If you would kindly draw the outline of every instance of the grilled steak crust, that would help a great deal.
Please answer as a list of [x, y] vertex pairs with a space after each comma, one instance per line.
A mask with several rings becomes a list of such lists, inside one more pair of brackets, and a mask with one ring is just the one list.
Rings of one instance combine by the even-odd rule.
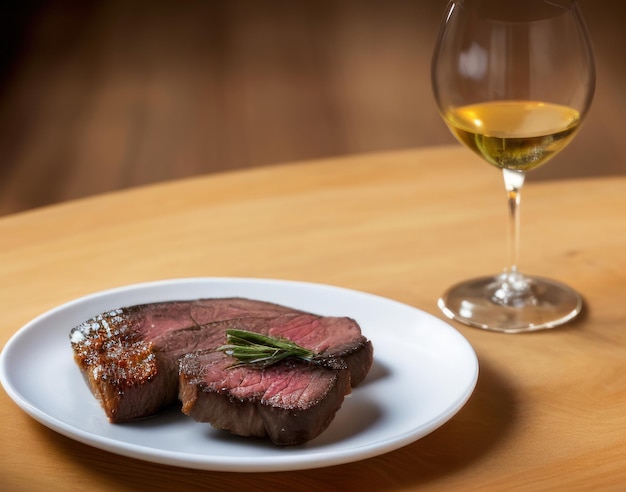
[[[151, 415], [163, 407], [181, 399], [184, 410], [198, 420], [206, 421], [240, 435], [268, 435], [274, 442], [288, 444], [310, 439], [326, 427], [340, 406], [345, 394], [364, 379], [373, 362], [373, 349], [370, 341], [363, 336], [357, 323], [349, 318], [323, 317], [271, 303], [239, 298], [224, 298], [153, 303], [115, 309], [95, 316], [71, 330], [70, 339], [75, 359], [93, 393], [100, 402], [110, 422], [123, 422]], [[291, 340], [324, 356], [327, 364], [320, 365], [286, 362], [262, 371], [248, 367], [242, 367], [219, 376], [232, 382], [235, 375], [241, 376], [241, 381], [250, 381], [259, 376], [269, 385], [265, 391], [236, 396], [242, 387], [229, 387], [227, 392], [215, 392], [205, 375], [231, 359], [215, 349], [226, 342], [226, 330], [231, 328], [242, 329]], [[286, 404], [289, 385], [307, 389], [299, 401]], [[269, 398], [269, 388], [285, 387], [284, 391]], [[281, 434], [273, 429], [289, 429]], [[228, 407], [231, 416], [223, 414]]]
[[103, 313], [85, 322], [71, 331], [70, 338], [75, 360], [79, 366], [93, 394], [97, 397], [111, 422], [120, 422], [152, 414], [171, 401], [167, 374], [168, 368], [166, 362], [157, 360], [152, 344], [141, 332], [139, 328], [142, 323], [141, 309], [135, 307], [115, 310]]

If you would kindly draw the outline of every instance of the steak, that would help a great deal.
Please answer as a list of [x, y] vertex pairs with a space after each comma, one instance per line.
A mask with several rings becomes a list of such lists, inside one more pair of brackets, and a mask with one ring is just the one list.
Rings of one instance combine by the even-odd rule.
[[[268, 435], [275, 443], [288, 444], [303, 442], [319, 434], [330, 422], [348, 392], [365, 378], [373, 362], [373, 348], [353, 319], [342, 317], [324, 317], [271, 303], [240, 298], [221, 298], [152, 303], [120, 308], [97, 315], [71, 330], [70, 339], [76, 361], [93, 393], [99, 400], [110, 422], [124, 422], [151, 415], [180, 399], [183, 411], [199, 421], [208, 422], [239, 435], [254, 436]], [[232, 369], [233, 359], [216, 349], [225, 343], [227, 329], [240, 329], [288, 339], [323, 356], [322, 362], [313, 364], [295, 361], [285, 361], [265, 369], [246, 366]]]
[[332, 358], [321, 364], [292, 361], [285, 361], [263, 369], [239, 366], [232, 368], [233, 359], [219, 352], [191, 353], [181, 359], [180, 384], [180, 398], [183, 403], [183, 412], [198, 421], [209, 422], [215, 427], [237, 435], [253, 437], [269, 437], [274, 444], [283, 445], [301, 444], [316, 437], [326, 429], [343, 403], [344, 397], [350, 390], [350, 374], [345, 364], [339, 359]]

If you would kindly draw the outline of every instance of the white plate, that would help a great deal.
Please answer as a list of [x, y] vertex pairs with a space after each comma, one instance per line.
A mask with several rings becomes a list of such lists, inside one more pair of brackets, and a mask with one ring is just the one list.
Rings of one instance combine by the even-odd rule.
[[[28, 414], [46, 426], [77, 441], [118, 454], [153, 462], [198, 469], [245, 472], [262, 471], [280, 471], [323, 467], [356, 461], [389, 452], [419, 439], [444, 424], [463, 406], [473, 391], [478, 377], [478, 362], [472, 347], [456, 330], [442, 320], [412, 307], [381, 297], [346, 289], [316, 284], [274, 280], [225, 278], [192, 278], [134, 285], [93, 294], [65, 304], [34, 319], [13, 336], [0, 355], [0, 381], [11, 398]], [[274, 302], [323, 315], [351, 316], [358, 321], [364, 333], [374, 344], [374, 364], [366, 380], [347, 398], [329, 428], [316, 439], [297, 447], [278, 447], [264, 441], [237, 437], [212, 429], [209, 424], [196, 423], [174, 408], [155, 417], [130, 424], [109, 424], [99, 404], [89, 391], [73, 359], [68, 335], [72, 327], [100, 312], [117, 307], [155, 301], [238, 296]]]

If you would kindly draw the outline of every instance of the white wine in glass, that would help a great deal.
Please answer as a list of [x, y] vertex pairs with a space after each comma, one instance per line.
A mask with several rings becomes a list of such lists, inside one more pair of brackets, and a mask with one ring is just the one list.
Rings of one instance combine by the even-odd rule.
[[502, 172], [509, 210], [509, 235], [510, 263], [503, 273], [464, 281], [448, 289], [439, 300], [438, 305], [448, 317], [487, 330], [515, 333], [555, 327], [572, 319], [582, 310], [582, 298], [576, 291], [558, 281], [522, 274], [518, 269], [520, 194], [527, 172], [544, 164], [566, 146], [575, 135], [591, 104], [595, 85], [595, 74], [592, 48], [578, 4], [573, 0], [454, 0], [449, 3], [434, 52], [431, 71], [434, 96], [443, 119], [459, 141]]

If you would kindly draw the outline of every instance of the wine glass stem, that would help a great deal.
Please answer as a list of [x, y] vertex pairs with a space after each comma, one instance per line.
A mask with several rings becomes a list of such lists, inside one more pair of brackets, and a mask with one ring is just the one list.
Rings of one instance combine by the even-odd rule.
[[503, 169], [503, 176], [508, 199], [509, 225], [509, 266], [500, 277], [492, 296], [493, 302], [507, 306], [516, 306], [521, 307], [536, 303], [536, 299], [526, 279], [518, 270], [520, 234], [520, 216], [519, 211], [520, 207], [521, 191], [526, 174], [522, 171]]
[[523, 186], [525, 178], [525, 172], [521, 171], [512, 170], [504, 168], [502, 171], [507, 194], [508, 208], [508, 232], [509, 260], [508, 273], [513, 276], [518, 275], [518, 267], [520, 243], [520, 212], [521, 190]]

